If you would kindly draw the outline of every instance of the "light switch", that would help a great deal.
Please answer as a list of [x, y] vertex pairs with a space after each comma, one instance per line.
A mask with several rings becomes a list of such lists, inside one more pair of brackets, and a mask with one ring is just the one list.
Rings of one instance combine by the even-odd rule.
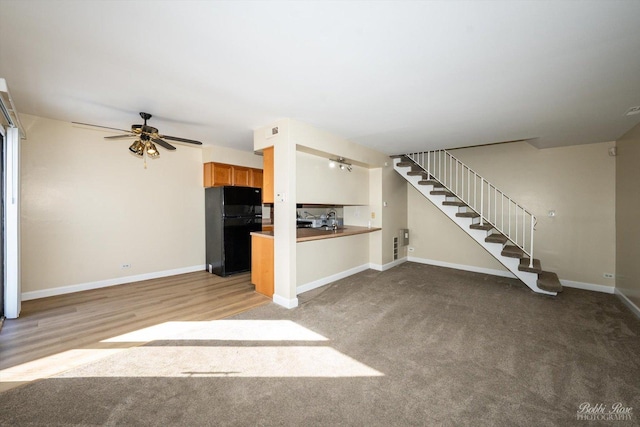
[[285, 202], [286, 198], [286, 197], [285, 193], [277, 193], [276, 196], [276, 201], [279, 202]]

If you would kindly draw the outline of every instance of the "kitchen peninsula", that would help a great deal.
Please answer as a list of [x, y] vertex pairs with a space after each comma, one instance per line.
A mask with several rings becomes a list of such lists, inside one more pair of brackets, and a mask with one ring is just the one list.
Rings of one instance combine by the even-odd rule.
[[[296, 241], [297, 243], [309, 241], [342, 237], [373, 232], [381, 230], [381, 228], [376, 228], [357, 226], [346, 226], [335, 230], [329, 230], [310, 228], [298, 228], [296, 234], [297, 236]], [[250, 233], [253, 236], [257, 236], [269, 238], [273, 238], [273, 231], [258, 231]]]
[[[272, 297], [274, 292], [274, 279], [273, 275], [274, 269], [273, 263], [274, 259], [273, 250], [273, 231], [258, 231], [251, 233], [252, 239], [252, 263], [251, 278], [252, 282], [256, 287], [256, 291], [267, 296]], [[296, 242], [300, 243], [361, 235], [381, 230], [381, 228], [377, 228], [357, 226], [347, 226], [334, 230], [329, 230], [309, 228], [298, 228], [296, 234]]]

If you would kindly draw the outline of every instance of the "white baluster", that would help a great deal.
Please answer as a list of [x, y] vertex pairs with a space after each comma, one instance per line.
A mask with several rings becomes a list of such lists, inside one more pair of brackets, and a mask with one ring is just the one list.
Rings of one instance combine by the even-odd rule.
[[526, 219], [526, 215], [527, 213], [523, 206], [522, 209], [522, 242], [521, 247], [524, 249], [526, 246], [526, 234], [527, 228]]
[[533, 269], [534, 251], [534, 221], [535, 219], [533, 215], [531, 215], [531, 221], [530, 232], [531, 234], [530, 239], [531, 237], [530, 246], [530, 260], [529, 267]]
[[509, 197], [508, 210], [508, 231], [507, 236], [510, 237], [511, 235], [511, 217], [510, 213], [511, 209], [511, 200]]
[[504, 194], [504, 193], [501, 192], [501, 226], [504, 231]]
[[484, 202], [483, 198], [484, 188], [484, 180], [485, 179], [481, 178], [481, 203], [480, 201], [481, 217], [480, 224], [483, 225], [484, 225], [484, 213], [483, 215], [484, 209]]
[[516, 203], [515, 208], [515, 213], [514, 211], [515, 220], [515, 232], [514, 234], [515, 238], [515, 242], [517, 245], [518, 227], [518, 217], [517, 210], [518, 206]]

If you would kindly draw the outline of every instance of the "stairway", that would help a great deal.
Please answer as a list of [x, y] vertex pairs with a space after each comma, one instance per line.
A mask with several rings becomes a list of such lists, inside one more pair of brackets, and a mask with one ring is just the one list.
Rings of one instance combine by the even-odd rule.
[[549, 295], [555, 295], [563, 290], [556, 273], [541, 270], [541, 260], [533, 258], [535, 217], [522, 207], [445, 150], [437, 150], [421, 153], [414, 153], [393, 157], [394, 169], [456, 224], [534, 292]]

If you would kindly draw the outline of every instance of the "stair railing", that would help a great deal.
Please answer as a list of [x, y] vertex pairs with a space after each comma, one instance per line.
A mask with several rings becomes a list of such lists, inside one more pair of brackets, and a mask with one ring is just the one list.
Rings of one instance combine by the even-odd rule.
[[480, 224], [488, 223], [505, 236], [516, 246], [520, 248], [530, 258], [529, 267], [533, 267], [534, 253], [534, 229], [537, 221], [534, 215], [450, 153], [445, 150], [436, 150], [432, 151], [405, 154], [425, 171], [431, 177], [436, 180], [474, 211], [480, 215]]

